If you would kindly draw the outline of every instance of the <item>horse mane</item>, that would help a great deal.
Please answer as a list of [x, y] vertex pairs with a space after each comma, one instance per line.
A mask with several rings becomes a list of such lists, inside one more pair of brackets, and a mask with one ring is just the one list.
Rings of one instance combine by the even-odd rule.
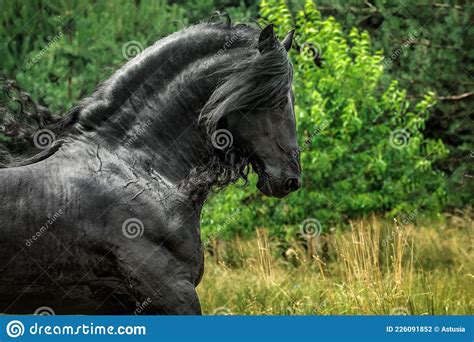
[[[157, 75], [156, 71], [157, 67], [149, 64], [160, 64], [170, 62], [169, 57], [154, 60], [166, 46], [168, 41], [184, 44], [194, 44], [199, 43], [199, 35], [207, 29], [217, 29], [226, 33], [233, 32], [240, 37], [240, 44], [232, 44], [224, 50], [228, 52], [239, 47], [247, 47], [253, 45], [258, 37], [259, 30], [247, 24], [232, 24], [228, 22], [209, 22], [193, 25], [164, 37], [146, 49], [138, 56], [127, 63], [118, 70], [108, 79], [98, 86], [91, 96], [85, 98], [67, 113], [70, 118], [66, 126], [71, 128], [72, 132], [76, 131], [73, 126], [82, 130], [92, 130], [120, 109], [133, 93], [141, 87], [145, 87], [153, 82], [153, 76]], [[217, 51], [212, 49], [206, 52], [206, 57], [215, 58], [224, 53], [220, 45]], [[165, 88], [170, 73], [160, 73], [161, 83], [152, 85]], [[188, 65], [181, 64], [173, 66], [174, 71], [184, 70]], [[138, 64], [142, 64], [142, 68], [134, 68]], [[194, 39], [189, 39], [194, 35], [198, 36]], [[198, 57], [193, 61], [199, 61]], [[228, 69], [230, 73], [233, 68]], [[210, 16], [210, 20], [215, 17]]]
[[258, 52], [256, 42], [251, 48], [255, 51], [215, 72], [225, 75], [220, 83], [202, 109], [199, 120], [204, 124], [209, 135], [216, 130], [218, 122], [226, 115], [233, 113], [246, 114], [253, 110], [261, 108], [274, 108], [286, 99], [291, 87], [293, 69], [286, 50], [280, 45], [269, 51], [262, 54]]
[[[56, 152], [68, 137], [86, 131], [93, 131], [118, 110], [141, 85], [140, 80], [145, 79], [144, 83], [148, 82], [149, 70], [137, 70], [134, 66], [140, 63], [147, 63], [157, 54], [164, 45], [163, 41], [171, 41], [190, 37], [208, 29], [222, 30], [226, 34], [232, 32], [239, 36], [239, 42], [228, 47], [223, 51], [207, 51], [207, 58], [223, 57], [224, 53], [236, 58], [230, 58], [222, 63], [212, 74], [221, 78], [220, 82], [200, 111], [198, 121], [209, 136], [215, 131], [218, 123], [224, 116], [232, 113], [245, 114], [254, 109], [276, 107], [280, 101], [285, 99], [291, 87], [292, 67], [284, 47], [280, 45], [263, 53], [258, 52], [258, 39], [261, 29], [245, 24], [231, 24], [229, 20], [227, 23], [211, 22], [194, 25], [161, 39], [149, 49], [142, 60], [133, 59], [120, 68], [115, 74], [98, 86], [90, 96], [85, 98], [67, 112], [65, 118], [56, 118], [53, 125], [45, 127], [54, 132], [58, 138], [51, 147], [34, 156], [12, 158], [8, 164], [0, 164], [0, 168], [31, 164], [47, 158]], [[245, 179], [248, 172], [248, 162], [242, 158], [243, 151], [233, 149], [224, 156], [221, 151], [212, 150], [212, 146], [205, 146], [211, 155], [218, 155], [220, 162], [213, 158], [206, 164], [192, 172], [189, 178], [193, 178], [197, 184], [201, 183], [213, 187], [221, 187], [242, 177]], [[162, 87], [166, 87], [166, 78], [162, 78]], [[222, 163], [226, 159], [232, 161]]]
[[[246, 42], [240, 45], [229, 45], [224, 53], [222, 49], [208, 52], [214, 54], [213, 58], [225, 53], [236, 54], [238, 58], [232, 58], [230, 63], [223, 63], [222, 67], [209, 76], [217, 76], [222, 75], [222, 80], [200, 112], [199, 121], [204, 124], [208, 133], [212, 134], [216, 127], [218, 122], [224, 115], [236, 112], [246, 113], [260, 106], [271, 107], [277, 106], [278, 102], [285, 99], [291, 87], [292, 73], [292, 67], [286, 50], [280, 45], [267, 52], [260, 54], [257, 47], [258, 39], [261, 30], [246, 24], [231, 24], [229, 19], [228, 23], [216, 22], [210, 22], [194, 25], [165, 37], [164, 39], [179, 37], [184, 38], [207, 27], [216, 28], [228, 32], [234, 30], [237, 35]], [[126, 73], [126, 68], [120, 79], [113, 76], [99, 86], [90, 97], [84, 99], [68, 113], [70, 117], [67, 127], [78, 123], [86, 127], [93, 119], [100, 120], [118, 109], [128, 97], [116, 96], [121, 92], [133, 92], [138, 85], [132, 79], [137, 76], [131, 72]], [[245, 51], [232, 51], [242, 47]], [[106, 95], [114, 93], [114, 97]]]

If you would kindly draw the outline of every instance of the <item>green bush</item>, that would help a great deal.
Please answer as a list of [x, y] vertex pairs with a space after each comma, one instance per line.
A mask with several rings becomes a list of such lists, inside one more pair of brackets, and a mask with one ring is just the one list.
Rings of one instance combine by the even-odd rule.
[[[442, 170], [449, 176], [447, 208], [456, 207], [465, 208], [473, 201], [474, 185], [466, 175], [472, 175], [472, 165], [473, 159], [470, 155], [474, 148], [474, 111], [473, 74], [474, 76], [473, 49], [474, 24], [472, 25], [474, 2], [457, 0], [452, 1], [404, 0], [373, 0], [369, 1], [351, 0], [315, 0], [323, 18], [332, 14], [347, 32], [353, 27], [368, 31], [372, 39], [374, 48], [384, 50], [384, 66], [387, 70], [383, 78], [383, 84], [388, 84], [394, 79], [398, 80], [401, 87], [406, 88], [409, 101], [418, 101], [428, 90], [436, 93], [437, 103], [431, 110], [424, 132], [427, 137], [442, 140], [450, 154], [436, 162], [435, 168]], [[304, 5], [302, 0], [289, 0], [293, 14]]]
[[[255, 177], [251, 179], [253, 185], [245, 189], [232, 187], [213, 197], [206, 206], [203, 221], [204, 232], [209, 235], [243, 234], [252, 233], [256, 227], [269, 227], [272, 232], [281, 236], [295, 234], [303, 221], [310, 218], [318, 220], [324, 230], [336, 222], [343, 222], [350, 218], [364, 216], [374, 212], [385, 213], [390, 216], [402, 215], [412, 217], [414, 213], [439, 212], [446, 193], [444, 176], [432, 168], [433, 163], [447, 153], [441, 141], [427, 140], [422, 133], [430, 108], [434, 103], [433, 94], [428, 94], [418, 103], [408, 102], [405, 91], [394, 81], [384, 90], [380, 81], [384, 72], [382, 51], [372, 52], [370, 39], [367, 33], [353, 29], [346, 35], [333, 17], [323, 20], [311, 1], [307, 1], [304, 8], [293, 16], [283, 0], [261, 0], [261, 12], [266, 21], [275, 23], [281, 37], [291, 28], [296, 27], [296, 45], [299, 52], [291, 51], [295, 71], [294, 82], [297, 122], [300, 142], [303, 177], [302, 189], [283, 200], [265, 198], [254, 188]], [[315, 64], [315, 54], [322, 58]], [[232, 221], [229, 216], [237, 216]]]

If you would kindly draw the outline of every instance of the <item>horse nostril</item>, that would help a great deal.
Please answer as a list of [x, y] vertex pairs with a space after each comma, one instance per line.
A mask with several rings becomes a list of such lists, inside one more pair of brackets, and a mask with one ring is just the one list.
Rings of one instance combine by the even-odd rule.
[[290, 192], [295, 191], [299, 189], [301, 184], [300, 183], [300, 179], [298, 178], [287, 178], [284, 184], [285, 191]]

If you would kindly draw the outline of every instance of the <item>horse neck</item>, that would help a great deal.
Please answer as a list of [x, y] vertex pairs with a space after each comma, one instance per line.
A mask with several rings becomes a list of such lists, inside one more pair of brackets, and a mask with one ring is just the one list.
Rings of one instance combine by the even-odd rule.
[[[238, 32], [206, 26], [201, 29], [176, 37], [168, 37], [159, 44], [148, 49], [121, 69], [89, 100], [79, 117], [76, 127], [87, 141], [103, 146], [131, 164], [154, 170], [172, 182], [181, 183], [193, 169], [205, 164], [211, 157], [210, 142], [205, 130], [199, 123], [200, 110], [207, 101], [223, 75], [216, 73], [221, 64], [233, 57], [221, 51], [230, 43], [235, 47], [248, 46], [248, 37], [238, 36]], [[184, 46], [186, 53], [181, 53]]]

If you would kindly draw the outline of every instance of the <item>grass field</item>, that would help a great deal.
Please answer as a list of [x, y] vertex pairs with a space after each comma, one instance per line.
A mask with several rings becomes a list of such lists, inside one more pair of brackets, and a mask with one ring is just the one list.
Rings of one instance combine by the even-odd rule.
[[330, 234], [285, 244], [268, 238], [268, 231], [259, 228], [256, 239], [242, 241], [237, 238], [233, 241], [214, 243], [213, 252], [206, 255], [206, 267], [203, 280], [198, 289], [204, 314], [243, 315], [378, 315], [386, 314], [399, 315], [451, 315], [474, 314], [474, 275], [473, 228], [472, 220], [465, 216], [450, 216], [439, 222], [421, 225], [403, 225], [376, 219], [351, 223], [351, 229], [343, 232], [336, 229]]

